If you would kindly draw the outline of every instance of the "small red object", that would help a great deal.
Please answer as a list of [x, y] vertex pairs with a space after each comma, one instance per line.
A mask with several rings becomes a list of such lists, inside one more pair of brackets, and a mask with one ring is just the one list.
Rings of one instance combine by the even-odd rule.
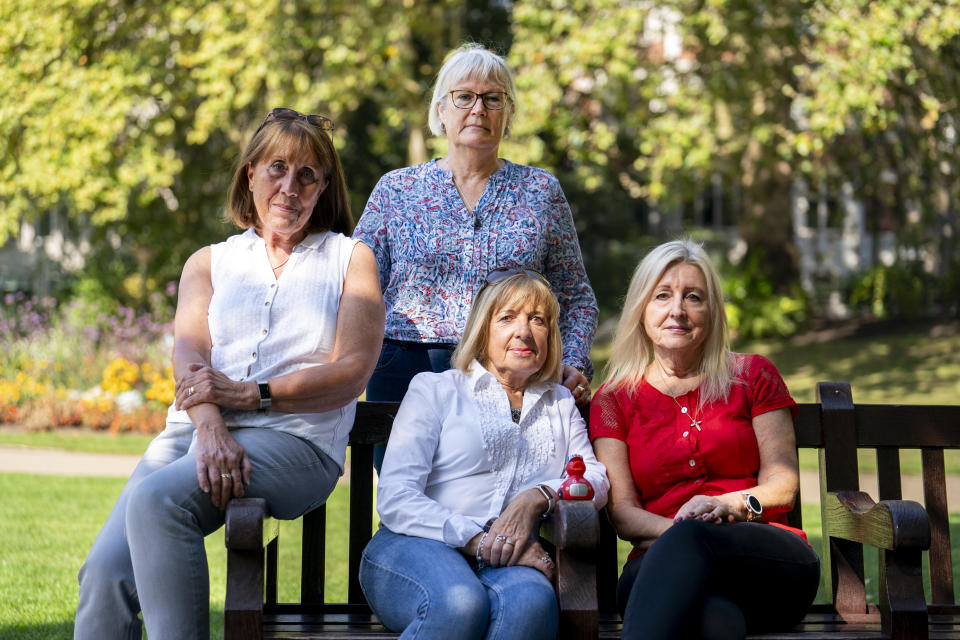
[[586, 470], [586, 466], [581, 455], [577, 454], [572, 454], [569, 459], [566, 466], [567, 478], [563, 483], [558, 491], [558, 495], [559, 499], [570, 500], [589, 500], [593, 498], [594, 494], [593, 486], [582, 476]]

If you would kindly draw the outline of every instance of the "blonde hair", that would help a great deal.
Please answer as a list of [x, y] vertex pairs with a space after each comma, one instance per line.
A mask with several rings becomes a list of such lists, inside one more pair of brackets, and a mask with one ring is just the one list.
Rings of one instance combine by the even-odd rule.
[[562, 348], [558, 321], [559, 304], [548, 284], [539, 278], [520, 272], [497, 282], [483, 286], [472, 304], [463, 337], [451, 357], [451, 365], [467, 374], [473, 359], [485, 367], [489, 359], [487, 349], [490, 333], [489, 328], [493, 314], [509, 305], [529, 303], [544, 311], [549, 329], [547, 344], [547, 356], [542, 367], [529, 379], [528, 384], [543, 381], [560, 382]]
[[606, 383], [616, 390], [638, 387], [645, 370], [654, 358], [653, 344], [644, 327], [644, 315], [654, 289], [666, 271], [677, 264], [689, 264], [699, 268], [705, 279], [709, 323], [699, 369], [702, 379], [700, 387], [700, 403], [705, 404], [727, 398], [733, 379], [733, 359], [728, 346], [728, 326], [719, 277], [702, 247], [686, 238], [661, 244], [649, 252], [637, 266], [628, 289], [614, 339], [611, 356], [605, 368]]
[[353, 231], [353, 223], [342, 166], [330, 136], [316, 126], [299, 119], [275, 119], [265, 122], [249, 142], [246, 148], [237, 161], [228, 194], [227, 221], [243, 229], [259, 227], [259, 221], [248, 179], [247, 167], [256, 164], [270, 152], [287, 147], [298, 150], [310, 150], [316, 159], [327, 185], [316, 204], [307, 225], [308, 232], [334, 231], [348, 235]]
[[428, 112], [428, 123], [430, 131], [437, 136], [443, 136], [445, 132], [438, 111], [439, 105], [445, 100], [455, 84], [468, 79], [476, 79], [493, 82], [501, 86], [504, 91], [509, 94], [505, 135], [509, 132], [515, 113], [516, 86], [512, 72], [502, 57], [479, 44], [473, 43], [466, 43], [449, 53], [437, 76]]

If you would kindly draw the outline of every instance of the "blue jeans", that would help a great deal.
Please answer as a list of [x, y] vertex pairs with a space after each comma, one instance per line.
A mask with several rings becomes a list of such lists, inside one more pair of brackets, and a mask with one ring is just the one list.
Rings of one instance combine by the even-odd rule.
[[[450, 368], [450, 359], [456, 344], [418, 343], [385, 339], [376, 368], [366, 387], [366, 400], [375, 401], [402, 401], [410, 382], [415, 375], [422, 372], [443, 372]], [[385, 451], [385, 445], [375, 445], [374, 450], [374, 465], [379, 475]]]
[[[126, 484], [79, 573], [79, 600], [74, 633], [75, 640], [138, 640], [142, 635], [138, 612], [142, 611], [149, 638], [206, 639], [209, 635], [209, 582], [204, 537], [222, 526], [225, 515], [199, 487], [192, 443], [193, 425], [169, 425], [150, 445]], [[245, 496], [266, 498], [272, 516], [289, 520], [323, 503], [336, 484], [340, 472], [335, 462], [308, 442], [290, 434], [262, 428], [234, 428], [230, 432], [247, 453], [253, 467], [249, 485], [245, 487]]]
[[396, 632], [402, 631], [401, 639], [511, 640], [555, 640], [558, 624], [558, 606], [553, 586], [542, 573], [533, 568], [520, 566], [475, 570], [463, 554], [439, 541], [397, 534], [382, 526], [363, 552], [359, 577], [362, 588], [373, 610], [385, 626]]

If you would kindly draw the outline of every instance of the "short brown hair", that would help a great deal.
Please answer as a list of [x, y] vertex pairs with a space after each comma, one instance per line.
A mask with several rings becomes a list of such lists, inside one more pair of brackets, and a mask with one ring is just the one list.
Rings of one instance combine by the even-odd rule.
[[247, 167], [258, 162], [271, 151], [280, 147], [287, 146], [302, 150], [309, 149], [316, 158], [327, 185], [316, 204], [307, 225], [307, 232], [335, 231], [347, 235], [352, 233], [354, 223], [350, 210], [343, 170], [330, 136], [319, 128], [301, 119], [274, 119], [266, 122], [251, 139], [237, 163], [228, 193], [227, 219], [243, 229], [258, 228], [259, 222], [252, 193], [249, 186]]

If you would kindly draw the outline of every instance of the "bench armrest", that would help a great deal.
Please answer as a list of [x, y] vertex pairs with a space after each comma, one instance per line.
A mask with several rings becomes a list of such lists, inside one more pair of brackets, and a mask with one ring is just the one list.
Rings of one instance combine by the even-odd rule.
[[599, 525], [598, 514], [592, 501], [574, 501], [558, 500], [554, 514], [541, 524], [541, 536], [555, 546], [556, 552], [556, 588], [560, 614], [559, 639], [591, 640], [598, 637], [598, 606], [596, 586], [596, 552], [598, 543]]
[[[225, 602], [225, 621], [224, 634], [225, 640], [262, 640], [265, 564], [265, 551], [270, 547], [275, 554], [279, 530], [278, 521], [268, 515], [265, 499], [259, 498], [241, 498], [231, 500], [227, 506], [225, 517], [225, 545], [227, 549], [227, 578]], [[274, 577], [269, 588], [268, 599], [276, 600]]]
[[894, 550], [910, 548], [924, 550], [930, 547], [930, 528], [926, 512], [919, 503], [907, 500], [885, 500], [877, 503], [866, 493], [859, 491], [826, 492], [826, 501], [823, 508], [825, 535], [867, 544], [881, 549]]
[[930, 547], [930, 525], [926, 512], [919, 503], [907, 500], [885, 500], [877, 503], [866, 493], [859, 491], [841, 491], [823, 493], [824, 504], [822, 504], [824, 544], [829, 546], [831, 537], [873, 546], [880, 549], [879, 568], [879, 604], [882, 629], [886, 637], [896, 638], [924, 639], [928, 637], [927, 611], [922, 578], [922, 551]]

